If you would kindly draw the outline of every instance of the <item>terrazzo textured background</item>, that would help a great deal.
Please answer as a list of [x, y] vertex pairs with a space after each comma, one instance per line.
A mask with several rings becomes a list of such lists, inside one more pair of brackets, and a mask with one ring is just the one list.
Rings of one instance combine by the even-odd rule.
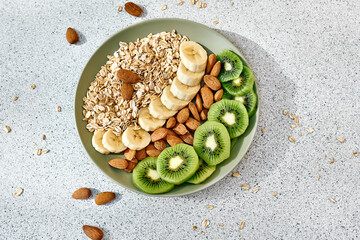
[[[355, 157], [352, 152], [360, 152], [360, 79], [359, 75], [360, 57], [360, 4], [358, 0], [346, 1], [281, 1], [257, 0], [229, 1], [208, 1], [205, 10], [190, 5], [188, 0], [181, 6], [177, 6], [177, 1], [138, 1], [146, 11], [143, 17], [135, 18], [117, 10], [118, 5], [124, 5], [122, 1], [33, 1], [0, 1], [0, 126], [0, 194], [0, 239], [87, 239], [80, 228], [85, 224], [99, 226], [104, 230], [106, 239], [360, 239], [360, 157]], [[236, 44], [250, 62], [258, 81], [262, 106], [259, 128], [251, 148], [237, 169], [242, 175], [237, 178], [228, 176], [210, 188], [190, 196], [166, 199], [146, 197], [126, 190], [112, 181], [96, 168], [81, 145], [74, 123], [73, 103], [76, 86], [83, 67], [92, 54], [109, 36], [130, 25], [144, 20], [163, 17], [185, 18], [205, 24], [219, 31]], [[117, 193], [116, 201], [106, 206], [95, 206], [93, 199], [78, 201], [71, 199], [72, 191], [83, 186], [92, 188], [95, 194], [100, 191], [113, 191]], [[81, 33], [81, 43], [71, 46], [64, 40], [67, 27], [72, 27]], [[302, 127], [290, 128], [294, 121], [282, 114], [284, 108], [298, 116]], [[39, 156], [35, 154], [37, 148], [50, 149], [49, 153]], [[200, 227], [203, 219], [210, 219], [209, 227], [205, 230]], [[25, 190], [21, 196], [15, 197], [14, 192], [19, 186]], [[241, 188], [241, 184], [250, 184], [251, 190], [247, 191]], [[9, 125], [13, 131], [5, 133], [3, 125]], [[316, 130], [311, 135], [305, 130], [310, 126]], [[297, 140], [295, 144], [288, 140], [289, 134]], [[165, 11], [159, 10], [165, 2], [168, 7]], [[239, 230], [239, 225], [244, 220], [244, 230]], [[251, 192], [255, 186], [261, 189], [256, 193]], [[207, 210], [206, 205], [214, 205], [215, 209]], [[337, 137], [345, 138], [345, 143], [337, 141]], [[47, 136], [45, 142], [40, 138], [43, 133]], [[58, 104], [62, 109], [61, 113], [56, 111]], [[331, 157], [336, 161], [330, 165]], [[35, 83], [35, 90], [29, 87]], [[212, 24], [217, 19], [219, 24]], [[20, 98], [13, 102], [15, 96]]]

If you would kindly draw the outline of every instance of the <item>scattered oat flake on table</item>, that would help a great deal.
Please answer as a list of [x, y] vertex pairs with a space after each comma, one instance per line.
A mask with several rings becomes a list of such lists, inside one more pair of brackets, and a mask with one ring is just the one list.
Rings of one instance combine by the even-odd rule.
[[299, 136], [302, 136], [302, 133], [299, 133]]
[[206, 233], [204, 231], [200, 231], [202, 232], [200, 233], [204, 235]]
[[299, 123], [299, 120], [297, 116], [295, 115], [294, 114], [294, 119], [296, 123]]
[[40, 150], [42, 149], [37, 149], [36, 154], [38, 156], [40, 156], [42, 151]]
[[182, 5], [183, 5], [184, 1], [180, 1], [178, 4], [179, 6]]
[[220, 21], [215, 21], [217, 20], [213, 21], [214, 24], [218, 24], [219, 22]]
[[251, 187], [247, 184], [243, 184], [241, 187], [246, 190], [249, 190], [250, 188]]
[[337, 140], [342, 143], [346, 142], [345, 141], [345, 139], [338, 137]]
[[265, 130], [267, 129], [263, 128], [261, 129], [262, 133], [265, 133], [267, 131]]
[[30, 87], [33, 89], [37, 88], [36, 87], [33, 83]]
[[207, 209], [211, 210], [215, 208], [214, 207], [213, 205], [207, 205]]
[[18, 100], [18, 96], [15, 96], [13, 99], [13, 101], [17, 101]]
[[358, 157], [358, 152], [354, 152], [353, 155], [356, 157]]
[[4, 128], [4, 129], [8, 134], [11, 130], [11, 128], [9, 126], [5, 125]]
[[274, 192], [273, 195], [275, 198], [277, 196], [277, 192]]
[[234, 172], [233, 174], [232, 172], [232, 177], [239, 177], [240, 175], [240, 173], [238, 172]]
[[165, 3], [163, 6], [162, 4], [161, 10], [164, 11], [167, 7], [167, 5]]
[[42, 134], [42, 140], [45, 140], [46, 139], [46, 135], [44, 134]]
[[120, 12], [122, 11], [122, 6], [118, 6], [117, 11]]
[[318, 175], [318, 180], [320, 180], [320, 175]]
[[205, 219], [202, 224], [202, 226], [204, 229], [208, 229], [207, 228], [209, 224], [209, 220], [207, 219]]
[[193, 6], [196, 2], [196, 0], [190, 0], [190, 2]]
[[242, 230], [244, 228], [244, 224], [246, 224], [242, 221], [239, 226], [239, 230]]
[[288, 135], [289, 140], [294, 143], [295, 143], [295, 139], [293, 137], [289, 136]]
[[310, 133], [314, 132], [314, 128], [308, 127], [307, 129], [308, 133], [312, 134]]
[[231, 5], [234, 6], [234, 2], [232, 2]]
[[335, 160], [334, 159], [333, 157], [330, 162], [330, 164], [333, 164]]
[[292, 123], [291, 128], [295, 128], [296, 126], [297, 125], [293, 124]]
[[331, 198], [329, 199], [332, 203], [336, 203], [336, 200], [335, 200]]
[[283, 115], [287, 116], [286, 115], [288, 114], [288, 110], [283, 110]]
[[59, 106], [57, 106], [57, 112], [61, 112], [61, 107]]
[[255, 187], [252, 192], [255, 193], [257, 193], [260, 189], [261, 188]]
[[42, 149], [41, 152], [41, 154], [44, 154], [49, 152], [49, 150], [47, 149]]
[[19, 196], [23, 193], [23, 189], [22, 188], [18, 188], [14, 193], [15, 196]]
[[201, 1], [197, 1], [197, 7], [200, 8], [202, 7], [202, 2]]
[[197, 226], [193, 226], [193, 230], [197, 230]]
[[219, 226], [223, 227], [225, 225], [222, 223], [220, 223]]
[[203, 3], [202, 6], [202, 8], [206, 8], [207, 4], [205, 3]]

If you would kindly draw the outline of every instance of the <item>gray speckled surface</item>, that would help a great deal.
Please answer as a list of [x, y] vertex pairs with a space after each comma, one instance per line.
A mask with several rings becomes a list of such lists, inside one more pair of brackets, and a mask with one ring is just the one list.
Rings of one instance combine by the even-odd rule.
[[[117, 13], [116, 8], [122, 1], [0, 1], [0, 123], [1, 127], [0, 136], [0, 239], [87, 239], [80, 228], [84, 224], [100, 226], [105, 232], [106, 239], [360, 239], [360, 157], [354, 157], [353, 152], [360, 151], [360, 79], [359, 75], [360, 57], [360, 5], [358, 1], [273, 1], [236, 1], [233, 7], [230, 1], [207, 1], [207, 9], [198, 9], [187, 1], [181, 6], [176, 5], [177, 1], [162, 1], [155, 4], [148, 1], [138, 1], [146, 10], [145, 17], [139, 18], [129, 17], [125, 12]], [[73, 103], [75, 88], [83, 67], [96, 48], [112, 34], [123, 28], [140, 21], [160, 17], [176, 17], [194, 20], [215, 28], [235, 43], [243, 52], [249, 61], [258, 80], [262, 105], [259, 130], [251, 149], [236, 170], [242, 174], [238, 179], [228, 176], [212, 187], [193, 195], [177, 198], [150, 198], [125, 190], [101, 173], [89, 159], [80, 143], [74, 124]], [[92, 187], [95, 193], [101, 191], [115, 191], [118, 196], [116, 201], [106, 206], [96, 206], [92, 200], [76, 201], [70, 198], [73, 191], [82, 186]], [[65, 31], [70, 26], [82, 33], [81, 44], [70, 46], [65, 39]], [[299, 116], [301, 126], [291, 130], [292, 120], [282, 115], [284, 108]], [[245, 183], [261, 189], [256, 194], [240, 188]], [[51, 149], [48, 154], [35, 156], [37, 147]], [[206, 218], [210, 220], [210, 226], [201, 234], [201, 222]], [[18, 187], [24, 188], [23, 194], [17, 198], [13, 194]], [[5, 124], [12, 128], [9, 134], [2, 130]], [[306, 127], [312, 127], [316, 130], [311, 134], [306, 133]], [[287, 139], [290, 134], [296, 139], [295, 145]], [[167, 10], [159, 11], [164, 2], [169, 6]], [[243, 231], [238, 228], [241, 221], [246, 222]], [[345, 143], [337, 142], [336, 137], [344, 137]], [[216, 206], [212, 211], [205, 208], [208, 204]], [[55, 110], [59, 104], [63, 108], [60, 113]], [[42, 133], [47, 135], [46, 141], [41, 140]], [[211, 24], [213, 20], [219, 20], [219, 25]], [[199, 226], [197, 231], [192, 230], [193, 225]], [[336, 203], [329, 202], [330, 198], [336, 199]], [[11, 99], [20, 96], [16, 103]], [[330, 164], [332, 156], [336, 162]], [[35, 83], [35, 90], [29, 87]], [[263, 126], [267, 132], [260, 132]]]

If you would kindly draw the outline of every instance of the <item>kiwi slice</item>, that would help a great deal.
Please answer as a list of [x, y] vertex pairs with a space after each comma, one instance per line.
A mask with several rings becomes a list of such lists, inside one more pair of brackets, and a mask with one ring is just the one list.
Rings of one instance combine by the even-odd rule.
[[218, 78], [221, 82], [226, 82], [238, 78], [243, 70], [243, 64], [239, 56], [230, 50], [226, 49], [222, 51], [217, 55], [217, 61], [218, 59], [221, 63], [221, 69]]
[[231, 139], [231, 148], [230, 149], [232, 150], [237, 142], [238, 141], [238, 137]]
[[161, 178], [168, 182], [175, 184], [180, 184], [188, 180], [197, 170], [199, 166], [199, 159], [193, 147], [189, 145], [185, 144], [180, 144], [164, 149], [158, 157], [157, 162], [157, 170]]
[[206, 180], [207, 178], [211, 176], [214, 171], [216, 170], [216, 166], [211, 166], [207, 165], [204, 161], [200, 159], [200, 164], [198, 169], [195, 173], [187, 182], [190, 183], [195, 184], [199, 184]]
[[212, 121], [216, 121], [224, 124], [228, 131], [231, 139], [239, 136], [243, 134], [247, 128], [249, 124], [249, 117], [245, 106], [240, 102], [235, 100], [231, 100], [223, 99], [213, 104], [210, 108], [208, 114], [208, 120]]
[[160, 177], [156, 169], [157, 159], [156, 157], [148, 157], [143, 160], [139, 162], [136, 166], [133, 171], [132, 178], [133, 183], [136, 187], [145, 192], [151, 194], [155, 194], [164, 193], [169, 191], [174, 188], [174, 184], [167, 182]]
[[254, 81], [255, 83], [255, 78], [250, 68], [243, 66], [243, 70], [239, 77], [235, 78], [228, 82], [223, 83], [223, 88], [227, 91], [232, 95], [236, 96], [237, 95], [243, 95], [253, 89]]
[[226, 159], [230, 156], [230, 138], [229, 134], [224, 125], [218, 122], [211, 121], [207, 121], [195, 130], [193, 145], [196, 152], [199, 156], [202, 159], [209, 165], [213, 166], [218, 164]]
[[249, 118], [253, 116], [255, 114], [257, 107], [257, 95], [254, 90], [252, 90], [243, 95], [235, 96], [232, 95], [225, 90], [224, 90], [222, 99], [236, 100], [239, 101], [244, 104], [248, 112]]

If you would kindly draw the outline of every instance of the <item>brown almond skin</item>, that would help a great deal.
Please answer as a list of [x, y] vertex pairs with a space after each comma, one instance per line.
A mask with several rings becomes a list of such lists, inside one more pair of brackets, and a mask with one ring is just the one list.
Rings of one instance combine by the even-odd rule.
[[188, 132], [188, 131], [184, 124], [180, 123], [178, 123], [172, 130], [178, 135], [183, 135]]
[[90, 239], [95, 240], [100, 240], [102, 239], [104, 235], [102, 230], [96, 227], [87, 225], [85, 225], [82, 227], [84, 232]]
[[210, 54], [212, 55], [209, 55], [206, 68], [206, 72], [208, 75], [216, 62], [216, 58], [217, 58], [215, 54]]
[[139, 150], [137, 150], [135, 155], [136, 159], [140, 161], [141, 160], [145, 159], [147, 156], [146, 152], [146, 148]]
[[115, 74], [117, 74], [117, 78], [121, 81], [128, 84], [134, 84], [139, 82], [140, 80], [140, 76], [137, 74], [129, 70], [125, 69], [121, 69]]
[[211, 75], [205, 75], [203, 79], [204, 79], [205, 84], [211, 89], [214, 91], [216, 91], [220, 89], [221, 88], [221, 84], [219, 80], [215, 77]]
[[174, 146], [178, 144], [184, 143], [183, 140], [176, 136], [170, 135], [169, 134], [166, 138], [167, 141], [170, 146]]
[[169, 135], [176, 136], [178, 135], [173, 131], [174, 130], [169, 129], [168, 128], [167, 137]]
[[137, 163], [131, 162], [129, 162], [129, 164], [127, 168], [125, 170], [126, 172], [131, 173], [135, 167]]
[[190, 132], [188, 132], [185, 134], [180, 136], [181, 139], [186, 143], [190, 145], [193, 145], [193, 142], [194, 138]]
[[164, 150], [166, 147], [166, 142], [163, 140], [159, 140], [155, 142], [154, 143], [154, 147], [160, 151]]
[[74, 29], [69, 27], [67, 30], [66, 34], [66, 38], [67, 40], [70, 44], [74, 44], [79, 41], [79, 37], [77, 33]]
[[192, 131], [195, 131], [201, 124], [200, 122], [192, 118], [189, 118], [185, 123], [186, 127]]
[[139, 161], [135, 158], [133, 158], [133, 159], [128, 162], [131, 162], [137, 164], [138, 162]]
[[208, 110], [207, 109], [203, 109], [200, 114], [200, 115], [202, 121], [208, 120], [207, 119]]
[[200, 117], [199, 113], [194, 103], [190, 102], [188, 106], [189, 109], [194, 118], [199, 121], [201, 120]]
[[127, 2], [126, 4], [125, 2], [124, 8], [126, 12], [133, 16], [137, 17], [141, 16], [141, 15], [143, 11], [139, 6], [132, 2]]
[[199, 112], [201, 112], [203, 108], [203, 104], [201, 98], [199, 94], [196, 95], [195, 104], [198, 111]]
[[132, 85], [124, 83], [121, 87], [121, 95], [122, 95], [124, 100], [131, 100], [132, 98], [132, 97], [134, 90], [132, 86]]
[[210, 107], [213, 103], [213, 101], [214, 97], [212, 92], [206, 85], [204, 86], [200, 89], [200, 93], [203, 101], [203, 107], [207, 109], [211, 108]]
[[168, 119], [166, 124], [166, 128], [171, 128], [175, 127], [175, 126], [177, 122], [175, 117], [172, 117]]
[[168, 129], [167, 129], [163, 127], [156, 129], [151, 135], [151, 141], [154, 142], [164, 138], [167, 134], [168, 133]]
[[213, 67], [210, 73], [210, 75], [215, 76], [213, 77], [218, 77], [219, 74], [221, 69], [221, 62], [219, 61], [217, 61]]
[[221, 89], [217, 91], [214, 96], [214, 99], [216, 102], [221, 100], [223, 95], [223, 89]]
[[90, 189], [86, 188], [81, 188], [77, 189], [72, 195], [72, 198], [77, 199], [86, 199], [90, 197], [92, 193]]
[[160, 155], [161, 151], [155, 148], [156, 147], [152, 144], [148, 145], [146, 148], [146, 152], [148, 155], [148, 156], [152, 157], [156, 157]]
[[127, 160], [130, 160], [134, 158], [136, 154], [136, 150], [133, 150], [128, 148], [128, 149], [125, 150], [124, 155]]
[[120, 169], [126, 169], [128, 165], [128, 163], [125, 159], [119, 158], [115, 158], [117, 159], [113, 159], [109, 161], [109, 165], [115, 168]]
[[113, 192], [102, 192], [98, 194], [95, 198], [95, 203], [98, 205], [103, 205], [112, 201], [116, 196]]
[[179, 111], [176, 117], [177, 122], [182, 123], [184, 123], [189, 117], [190, 113], [188, 108], [186, 107]]

